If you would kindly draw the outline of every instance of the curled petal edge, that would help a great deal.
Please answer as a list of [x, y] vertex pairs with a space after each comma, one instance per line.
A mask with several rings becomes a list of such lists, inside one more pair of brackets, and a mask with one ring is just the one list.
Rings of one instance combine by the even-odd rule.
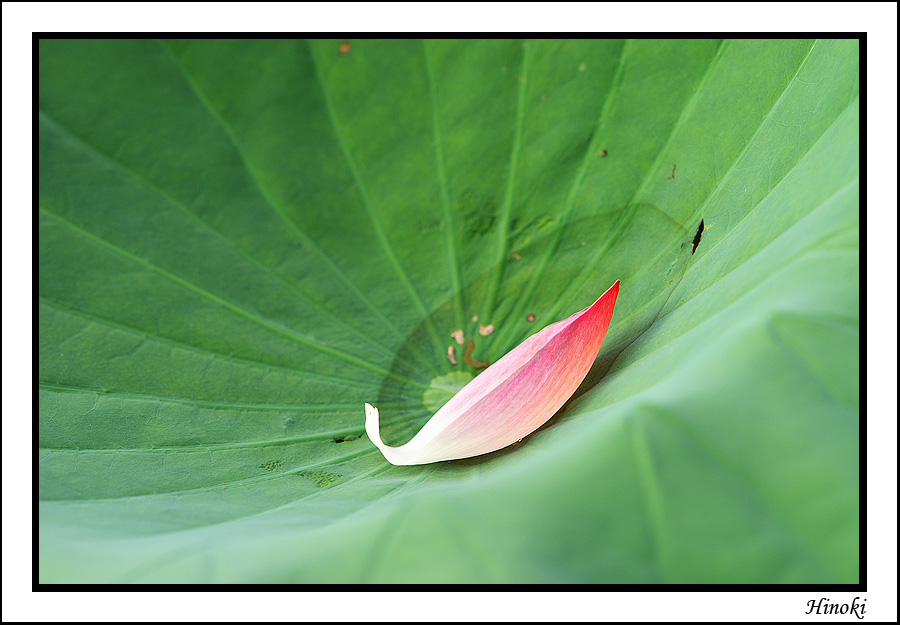
[[590, 306], [561, 321], [551, 324], [527, 339], [481, 373], [438, 410], [410, 441], [399, 447], [386, 446], [380, 437], [378, 408], [365, 403], [366, 433], [390, 463], [396, 465], [412, 465], [464, 458], [492, 452], [517, 442], [549, 420], [574, 392], [586, 376], [602, 345], [612, 317], [621, 282], [617, 282]]

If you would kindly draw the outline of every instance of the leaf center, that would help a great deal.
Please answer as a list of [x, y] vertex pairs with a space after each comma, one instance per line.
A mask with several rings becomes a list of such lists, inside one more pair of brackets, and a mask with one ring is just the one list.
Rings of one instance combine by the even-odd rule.
[[474, 378], [470, 373], [461, 371], [454, 371], [445, 375], [439, 376], [432, 379], [427, 390], [423, 392], [423, 405], [434, 413], [438, 410], [469, 382]]

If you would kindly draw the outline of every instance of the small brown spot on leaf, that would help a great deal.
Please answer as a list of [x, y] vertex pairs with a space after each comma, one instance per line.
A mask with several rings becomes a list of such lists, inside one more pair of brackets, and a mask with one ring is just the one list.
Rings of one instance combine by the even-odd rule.
[[666, 179], [674, 179], [675, 177], [676, 166], [677, 165], [673, 164], [673, 169], [671, 175]]
[[458, 365], [458, 362], [456, 360], [456, 352], [455, 347], [451, 345], [448, 347], [447, 354], [448, 358], [452, 365]]
[[462, 345], [465, 341], [464, 333], [462, 329], [457, 329], [451, 333], [451, 337], [454, 338], [457, 343], [458, 344]]
[[529, 314], [526, 318], [527, 321], [530, 322], [534, 322], [536, 317], [535, 316], [534, 314]]
[[581, 246], [585, 246], [586, 245], [586, 241], [581, 241]]
[[519, 254], [517, 253], [513, 253], [511, 256], [512, 258], [516, 260], [520, 260], [521, 258]]
[[342, 56], [347, 54], [351, 50], [351, 46], [350, 42], [346, 42], [341, 43], [339, 47], [339, 54]]
[[606, 149], [602, 149], [600, 156], [606, 158], [604, 157], [608, 156], [608, 152]]
[[493, 333], [494, 329], [495, 329], [493, 324], [487, 325], [479, 324], [479, 333], [483, 336], [488, 336]]
[[475, 315], [472, 318], [473, 323], [478, 321], [478, 317], [479, 316]]
[[506, 72], [507, 70], [508, 69], [504, 66], [502, 66], [501, 69], [501, 71]]
[[473, 339], [469, 339], [463, 354], [463, 359], [466, 364], [476, 369], [484, 369], [490, 364], [488, 359], [482, 361], [476, 360], [472, 357], [472, 353], [475, 347]]

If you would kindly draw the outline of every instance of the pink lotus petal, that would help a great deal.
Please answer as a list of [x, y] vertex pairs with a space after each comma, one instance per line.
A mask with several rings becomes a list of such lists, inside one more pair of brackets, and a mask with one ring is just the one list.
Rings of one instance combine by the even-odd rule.
[[562, 321], [550, 325], [527, 339], [465, 386], [438, 411], [409, 442], [399, 447], [389, 447], [382, 442], [379, 432], [379, 414], [377, 408], [365, 403], [367, 435], [393, 465], [414, 465], [481, 455], [513, 444], [535, 430], [553, 416], [577, 388], [589, 371], [604, 340], [613, 312], [619, 288], [618, 281], [593, 304]]

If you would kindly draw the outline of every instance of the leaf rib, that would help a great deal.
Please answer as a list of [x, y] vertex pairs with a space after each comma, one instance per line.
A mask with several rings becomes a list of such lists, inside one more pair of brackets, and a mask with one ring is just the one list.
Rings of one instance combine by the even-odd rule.
[[[163, 396], [126, 391], [99, 389], [39, 381], [38, 388], [51, 392], [62, 394], [85, 395], [95, 395], [107, 397], [116, 397], [160, 403], [171, 403], [207, 409], [220, 409], [239, 410], [249, 412], [266, 412], [271, 411], [288, 412], [292, 411], [321, 412], [359, 412], [359, 402], [345, 403], [311, 404], [307, 405], [299, 404], [271, 404], [222, 402], [180, 397]], [[410, 404], [402, 403], [384, 403], [380, 405], [395, 409], [407, 408]], [[289, 369], [294, 374], [297, 370]]]
[[[219, 123], [234, 145], [244, 164], [246, 169], [261, 195], [272, 209], [298, 237], [305, 248], [310, 250], [325, 264], [386, 328], [402, 340], [406, 338], [394, 324], [385, 316], [378, 309], [350, 278], [342, 268], [316, 244], [294, 220], [289, 218], [285, 212], [274, 200], [260, 181], [258, 173], [251, 165], [245, 154], [240, 141], [228, 123], [216, 110], [203, 94], [174, 52], [172, 52], [164, 42], [158, 41], [159, 45], [166, 51], [198, 99], [209, 111], [212, 117]], [[435, 373], [439, 372], [432, 361], [420, 354], [414, 347], [410, 346], [410, 351], [424, 364]]]
[[[704, 263], [706, 258], [715, 258], [713, 252], [726, 242], [729, 236], [733, 234], [737, 228], [759, 208], [762, 204], [802, 162], [801, 158], [793, 164], [771, 187], [767, 192], [766, 196], [762, 198], [748, 211], [720, 238], [710, 246], [706, 248], [705, 254], [697, 260], [697, 265]], [[759, 132], [759, 128], [757, 130], [732, 164], [722, 181], [707, 197], [702, 206], [688, 221], [693, 221], [702, 214], [706, 207], [712, 202], [713, 197], [719, 189], [725, 190], [724, 184], [733, 172], [742, 171], [737, 169], [737, 165], [747, 148]], [[852, 100], [841, 114], [837, 116], [832, 124], [822, 132], [813, 145], [806, 152], [812, 152], [831, 128], [845, 116], [853, 112], [856, 100]], [[643, 331], [645, 332], [657, 321], [677, 308], [662, 314], [667, 302], [686, 274], [681, 274], [673, 286], [669, 288], [666, 300], [649, 326]], [[843, 193], [856, 182], [860, 179], [856, 176], [834, 192], [809, 212], [812, 212], [835, 196]], [[712, 286], [711, 283], [681, 303], [683, 304], [693, 299]], [[668, 252], [662, 251], [646, 264], [651, 266], [662, 256]], [[610, 331], [621, 325], [624, 321], [611, 325]], [[773, 106], [763, 123], [770, 117], [776, 106]], [[637, 312], [643, 312], [648, 306], [644, 306]], [[784, 95], [784, 91], [779, 99], [779, 102]], [[757, 254], [764, 249], [763, 247]]]
[[[809, 252], [835, 235], [831, 233], [796, 252], [777, 269], [767, 275], [737, 300], [728, 305], [728, 309], [741, 301], [762, 284], [772, 279], [789, 266], [800, 259]], [[657, 315], [653, 322], [632, 340], [629, 345], [635, 342], [657, 323], [676, 311], [685, 304], [693, 300], [715, 285], [724, 278], [740, 268], [738, 266], [682, 301], [676, 308]], [[855, 183], [858, 183], [858, 176], [823, 201], [808, 214], [810, 214], [839, 194], [843, 193]], [[638, 359], [633, 361], [620, 371], [624, 371], [635, 365], [642, 360], [665, 348], [664, 344], [662, 347], [644, 354]], [[762, 253], [777, 241], [784, 233], [749, 257], [746, 262]], [[608, 369], [611, 370], [620, 357], [625, 353], [624, 348], [613, 361]], [[608, 332], [612, 332], [614, 328], [627, 322], [631, 316], [612, 326]], [[799, 224], [802, 220], [792, 224], [792, 228]], [[678, 336], [671, 337], [671, 341], [677, 340]], [[685, 334], [690, 331], [692, 327], [681, 334]], [[701, 320], [698, 324], [706, 320]]]
[[[268, 370], [281, 370], [295, 376], [320, 379], [324, 382], [338, 382], [366, 388], [378, 388], [378, 383], [371, 383], [336, 377], [332, 375], [325, 375], [312, 371], [308, 371], [231, 356], [213, 351], [207, 348], [148, 333], [143, 330], [70, 307], [41, 296], [40, 301], [45, 305], [70, 315], [81, 317], [91, 322], [104, 325], [139, 336], [145, 341], [150, 340], [163, 343], [177, 348], [218, 359], [256, 367], [262, 367]], [[405, 384], [410, 384], [423, 388], [429, 388], [421, 383], [408, 380], [401, 380]]]
[[[805, 65], [817, 42], [814, 42], [799, 65], [791, 78], [785, 85], [783, 90], [754, 131], [750, 138], [745, 141], [744, 146], [731, 163], [731, 165], [716, 185], [707, 195], [698, 209], [689, 217], [685, 223], [693, 223], [699, 217], [709, 210], [714, 200], [718, 199], [727, 188], [725, 184], [734, 173], [741, 171], [737, 166], [766, 124], [772, 118], [772, 114], [778, 106]], [[783, 174], [773, 185], [771, 181], [766, 197], [793, 171], [797, 163]], [[762, 204], [763, 198], [745, 215], [735, 224], [735, 228], [738, 226]], [[731, 228], [724, 237], [707, 249], [706, 254], [717, 248], [735, 229]], [[645, 265], [652, 265], [664, 255], [669, 252], [664, 249]], [[682, 273], [669, 291], [669, 297], [684, 277]], [[577, 285], [573, 291], [577, 291], [581, 285]], [[824, 136], [824, 131], [816, 143]], [[660, 312], [666, 307], [664, 302]], [[814, 143], [810, 150], [816, 148]]]
[[235, 252], [262, 272], [281, 283], [290, 291], [306, 306], [317, 311], [323, 318], [371, 345], [389, 357], [394, 355], [389, 349], [373, 339], [367, 334], [348, 324], [334, 315], [269, 266], [262, 263], [239, 247], [236, 242], [215, 228], [196, 213], [166, 191], [123, 163], [104, 152], [84, 138], [78, 135], [42, 110], [39, 110], [39, 117], [106, 163], [118, 169], [147, 188], [184, 213], [197, 224], [211, 233]]
[[[746, 140], [744, 145], [724, 175], [706, 197], [698, 209], [689, 217], [685, 223], [692, 223], [709, 209], [713, 201], [719, 198], [721, 193], [726, 189], [725, 184], [735, 172], [742, 171], [736, 168], [743, 157], [765, 125], [767, 121], [771, 120], [772, 114], [776, 109], [808, 60], [817, 42], [814, 42], [792, 77], [786, 84], [779, 97], [759, 124], [750, 138]], [[584, 278], [576, 285], [566, 289], [577, 292], [587, 278], [588, 274], [584, 274]], [[777, 181], [770, 188], [769, 194], [794, 168], [792, 167]], [[657, 254], [647, 265], [651, 265], [669, 251], [664, 250]], [[670, 295], [684, 277], [680, 275], [676, 284], [671, 288]], [[588, 266], [592, 268], [596, 263], [593, 259]], [[754, 212], [759, 203], [750, 212]], [[747, 214], [741, 220], [745, 219]]]
[[653, 454], [646, 435], [637, 418], [627, 420], [631, 436], [632, 449], [643, 497], [648, 524], [649, 532], [657, 566], [664, 579], [668, 578], [666, 571], [669, 551], [667, 543], [664, 507], [660, 488], [654, 465]]
[[268, 371], [279, 371], [295, 377], [316, 379], [325, 382], [336, 382], [365, 389], [378, 389], [378, 383], [336, 377], [319, 373], [232, 356], [166, 337], [151, 334], [140, 329], [70, 307], [40, 296], [39, 302], [48, 307], [69, 315], [79, 317], [89, 322], [107, 326], [139, 337], [145, 341], [153, 341], [196, 354], [245, 366], [264, 369]]
[[[57, 447], [40, 446], [38, 451], [44, 451], [49, 454], [70, 453], [98, 454], [119, 453], [131, 454], [162, 453], [196, 453], [208, 451], [221, 451], [286, 446], [332, 439], [336, 437], [365, 433], [364, 426], [343, 428], [284, 438], [228, 443], [217, 443], [157, 446], [126, 448], [91, 448]], [[385, 421], [385, 425], [399, 423], [426, 414], [425, 410], [418, 410], [413, 413], [404, 414]]]
[[[720, 196], [720, 191], [728, 190], [725, 184], [735, 172], [742, 171], [737, 167], [744, 155], [767, 122], [771, 119], [773, 113], [799, 75], [802, 69], [806, 64], [819, 40], [816, 40], [786, 84], [779, 97], [770, 109], [734, 160], [724, 176], [717, 185], [708, 195], [697, 211], [689, 218], [688, 223], [694, 221], [711, 205], [712, 201]], [[763, 202], [800, 163], [803, 159], [799, 159], [773, 184], [769, 181], [771, 186], [766, 195], [735, 223], [736, 224], [708, 249], [704, 256], [699, 259], [698, 263], [702, 263], [704, 258], [711, 257], [712, 252], [718, 248]], [[677, 308], [663, 314], [666, 305], [671, 296], [684, 277], [684, 272], [678, 278], [675, 284], [669, 288], [665, 300], [651, 323], [628, 344], [612, 362], [610, 369], [629, 346], [635, 342], [658, 321]], [[835, 122], [825, 129], [812, 146], [808, 149], [807, 153], [813, 150], [827, 133], [828, 129], [832, 127], [845, 115], [852, 110], [856, 99], [852, 98], [841, 114], [835, 118]], [[713, 285], [712, 283], [682, 302], [679, 307], [685, 303], [694, 299]], [[610, 327], [611, 333], [635, 315], [631, 315]], [[832, 196], [840, 194], [854, 182], [858, 181], [858, 177], [846, 184], [835, 192]], [[652, 265], [667, 251], [662, 251], [653, 258], [647, 265]], [[642, 307], [637, 313], [642, 312], [648, 308], [649, 304]]]
[[343, 455], [276, 473], [268, 475], [221, 482], [214, 485], [134, 495], [90, 498], [80, 499], [43, 499], [43, 501], [62, 503], [63, 502], [75, 502], [84, 503], [114, 500], [118, 501], [161, 496], [175, 496], [223, 490], [228, 488], [243, 487], [286, 477], [313, 469], [336, 464], [378, 451], [376, 448], [366, 448]]
[[342, 132], [332, 100], [326, 87], [315, 54], [311, 54], [317, 79], [335, 136], [354, 181], [360, 196], [362, 206], [371, 223], [374, 234], [390, 264], [410, 297], [414, 306], [418, 310], [433, 341], [436, 353], [441, 353], [444, 348], [444, 342], [440, 338], [431, 316], [397, 257], [380, 221], [372, 207], [372, 203], [357, 164], [350, 151]]
[[531, 47], [528, 41], [522, 43], [523, 53], [521, 75], [517, 90], [516, 124], [510, 156], [509, 170], [506, 187], [500, 214], [500, 220], [497, 231], [497, 256], [484, 301], [482, 317], [485, 323], [490, 323], [494, 308], [497, 295], [507, 261], [512, 205], [515, 186], [515, 177], [518, 167], [518, 161], [521, 150], [525, 114], [524, 110], [527, 92], [529, 51]]
[[[523, 308], [532, 296], [558, 247], [565, 229], [567, 219], [574, 208], [576, 198], [589, 165], [599, 137], [599, 132], [605, 125], [620, 84], [627, 51], [632, 40], [624, 40], [615, 71], [597, 121], [594, 126], [581, 163], [569, 189], [560, 219], [560, 224], [546, 248], [537, 269], [531, 276], [527, 284], [520, 294], [508, 316], [513, 319], [522, 317]], [[506, 323], [495, 340], [497, 344], [507, 345], [504, 353], [513, 347], [508, 342], [510, 333], [519, 325], [514, 323]]]
[[[709, 79], [718, 63], [729, 40], [723, 39], [707, 67], [692, 96], [683, 108], [681, 113], [672, 128], [665, 142], [658, 152], [641, 183], [627, 203], [625, 209], [603, 244], [593, 258], [589, 260], [584, 269], [563, 289], [562, 293], [577, 292], [586, 281], [597, 264], [601, 262], [621, 234], [634, 217], [635, 212], [636, 200], [641, 197], [652, 178], [649, 174], [659, 170], [662, 166], [662, 160], [692, 112]], [[552, 308], [554, 315], [558, 313], [558, 308], [568, 299], [563, 296], [557, 300], [557, 304]]]
[[354, 365], [411, 385], [427, 388], [427, 385], [407, 379], [383, 368], [336, 349], [321, 344], [232, 303], [126, 250], [49, 210], [39, 206], [40, 212], [54, 219], [95, 243], [103, 246], [159, 274], [173, 282], [225, 308], [230, 311], [278, 334], [311, 348]]
[[[648, 414], [659, 419], [680, 432], [684, 436], [706, 456], [725, 472], [733, 477], [750, 497], [763, 504], [760, 508], [769, 512], [769, 517], [777, 523], [803, 550], [808, 557], [813, 560], [820, 569], [827, 570], [814, 550], [807, 544], [805, 539], [784, 515], [775, 502], [764, 496], [759, 486], [746, 471], [703, 436], [702, 432], [687, 423], [671, 410], [656, 404], [645, 404], [641, 407]], [[840, 575], [834, 576], [839, 579]]]
[[435, 158], [440, 189], [441, 201], [447, 227], [445, 231], [445, 238], [452, 282], [455, 314], [455, 325], [459, 328], [465, 327], [464, 318], [464, 300], [458, 244], [459, 235], [455, 216], [452, 210], [443, 152], [443, 143], [439, 119], [437, 89], [432, 60], [426, 43], [423, 38], [422, 44], [429, 90], [434, 134]]

